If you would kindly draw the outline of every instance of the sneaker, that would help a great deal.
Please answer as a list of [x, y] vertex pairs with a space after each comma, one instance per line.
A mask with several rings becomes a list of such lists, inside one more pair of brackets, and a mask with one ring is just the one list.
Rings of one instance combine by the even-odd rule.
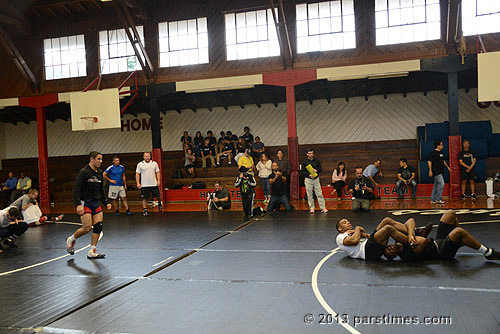
[[441, 204], [445, 204], [446, 202], [442, 200], [440, 200], [435, 203]]
[[63, 219], [64, 218], [64, 214], [62, 214], [58, 216], [55, 218], [55, 221], [59, 221]]
[[105, 257], [105, 255], [106, 254], [98, 253], [96, 249], [92, 249], [92, 248], [88, 251], [87, 258], [90, 259], [101, 259]]
[[119, 210], [116, 210], [115, 212], [115, 216], [119, 216]]
[[5, 239], [4, 240], [4, 244], [12, 248], [17, 248], [18, 246], [14, 243], [15, 239], [13, 237], [9, 237]]
[[312, 214], [314, 214], [315, 209], [314, 211], [314, 209], [310, 209], [309, 213]]
[[232, 164], [229, 160], [228, 165], [232, 165]]
[[429, 222], [425, 227], [415, 228], [415, 236], [420, 236], [425, 238], [429, 235], [432, 230], [433, 226], [433, 222]]
[[126, 213], [126, 215], [133, 215], [133, 213], [129, 210], [127, 210]]
[[439, 202], [435, 201], [432, 201], [431, 199], [430, 203], [432, 204], [436, 204]]
[[491, 248], [489, 248], [489, 252], [491, 251], [490, 255], [487, 256], [486, 254], [484, 255], [486, 259], [491, 260], [500, 260], [500, 253], [495, 250]]
[[44, 216], [40, 217], [40, 218], [36, 225], [40, 225], [45, 223], [47, 219], [47, 216]]
[[149, 216], [149, 214], [148, 210], [144, 210], [143, 212], [143, 216]]
[[477, 197], [475, 193], [473, 193], [473, 195], [472, 193], [470, 197], [473, 199], [477, 199]]
[[321, 210], [321, 213], [326, 213], [329, 211], [325, 208]]
[[221, 207], [216, 208], [220, 211], [223, 211], [222, 205]]
[[461, 200], [464, 200], [468, 197], [464, 194], [461, 195]]
[[72, 255], [74, 255], [74, 249], [75, 241], [72, 241], [72, 237], [71, 236], [67, 238], [67, 252]]

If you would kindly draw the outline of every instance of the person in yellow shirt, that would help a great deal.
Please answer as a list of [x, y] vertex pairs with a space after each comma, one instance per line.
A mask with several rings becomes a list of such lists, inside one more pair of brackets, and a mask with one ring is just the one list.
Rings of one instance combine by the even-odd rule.
[[255, 166], [252, 156], [250, 154], [250, 149], [246, 149], [243, 156], [239, 158], [238, 163], [238, 167], [242, 167], [242, 166], [248, 169], [248, 173], [252, 175], [254, 175], [254, 171], [252, 170], [256, 167]]

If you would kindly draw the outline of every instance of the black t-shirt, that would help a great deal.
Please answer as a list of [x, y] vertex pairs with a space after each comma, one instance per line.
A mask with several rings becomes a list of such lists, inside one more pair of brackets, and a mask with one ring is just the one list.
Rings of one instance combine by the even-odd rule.
[[218, 139], [218, 143], [220, 144], [224, 144], [225, 137], [221, 137]]
[[197, 146], [201, 147], [204, 143], [204, 138], [202, 136], [198, 137], [197, 136], [194, 138], [194, 142], [195, 146]]
[[217, 142], [216, 138], [212, 136], [212, 137], [207, 136], [205, 139], [205, 140], [208, 139], [209, 139], [211, 145], [215, 145]]
[[203, 145], [201, 148], [203, 155], [204, 156], [206, 157], [210, 155], [210, 154], [215, 155], [214, 150], [214, 149], [213, 145], [209, 144], [208, 146]]
[[233, 144], [231, 143], [224, 142], [224, 151], [229, 151], [233, 150]]
[[78, 174], [73, 188], [74, 202], [75, 206], [81, 205], [81, 200], [101, 200], [103, 204], [108, 204], [107, 196], [105, 196], [103, 188], [103, 172], [100, 168], [95, 171], [88, 165], [80, 170]]
[[245, 141], [249, 144], [253, 142], [254, 138], [252, 134], [250, 133], [246, 133], [241, 136], [245, 139]]
[[[459, 154], [459, 160], [461, 160], [466, 164], [470, 166], [472, 163], [472, 161], [475, 157], [475, 153], [471, 150], [465, 151], [467, 150], [461, 150]], [[465, 169], [466, 168], [461, 165], [459, 166], [463, 169]]]
[[237, 146], [237, 153], [244, 153], [246, 148], [249, 147], [246, 144], [246, 143], [242, 145], [243, 144], [238, 143]]
[[182, 143], [186, 141], [186, 142], [191, 143], [192, 141], [192, 137], [190, 136], [187, 137], [181, 136], [180, 142], [182, 142]]
[[400, 167], [397, 172], [399, 174], [401, 174], [401, 177], [406, 180], [409, 180], [411, 177], [413, 172], [414, 173], [415, 173], [415, 169], [411, 166], [408, 165], [407, 168]]
[[430, 156], [430, 160], [432, 164], [432, 170], [433, 176], [436, 176], [440, 174], [444, 174], [444, 155], [442, 151], [433, 150], [433, 151]]
[[[374, 187], [370, 179], [364, 176], [363, 177], [358, 179], [358, 178], [351, 179], [350, 183], [349, 181], [348, 189], [353, 189], [353, 196], [357, 199], [371, 199], [373, 192], [370, 192], [366, 190], [362, 190], [363, 186], [365, 185], [373, 190], [374, 190]], [[356, 185], [359, 185], [360, 189], [356, 191], [355, 188]]]
[[[271, 186], [272, 195], [280, 197], [286, 194], [287, 194], [287, 189], [286, 185], [283, 181], [282, 177], [278, 177], [274, 183]], [[277, 176], [274, 172], [269, 175], [269, 179], [273, 179]]]

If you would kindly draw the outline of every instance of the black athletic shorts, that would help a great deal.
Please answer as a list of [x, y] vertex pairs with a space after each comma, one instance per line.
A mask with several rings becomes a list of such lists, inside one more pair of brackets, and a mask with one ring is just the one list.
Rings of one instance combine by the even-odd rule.
[[437, 232], [435, 240], [441, 239], [445, 239], [452, 230], [455, 229], [456, 226], [440, 222], [438, 226]]
[[470, 172], [466, 172], [466, 169], [464, 168], [460, 168], [460, 179], [463, 180], [476, 180], [476, 174], [474, 170], [473, 168]]
[[147, 199], [151, 197], [151, 195], [154, 199], [154, 197], [159, 198], [160, 196], [159, 191], [157, 186], [153, 186], [151, 187], [141, 187], [141, 198], [143, 199]]
[[439, 239], [435, 240], [438, 246], [438, 255], [439, 259], [453, 259], [455, 256], [459, 248], [463, 246], [463, 244], [459, 242], [455, 242], [449, 239], [448, 235], [445, 239]]
[[385, 250], [385, 246], [383, 246], [379, 244], [373, 238], [374, 234], [378, 231], [374, 230], [371, 234], [365, 245], [365, 260], [379, 260], [382, 255], [384, 254]]

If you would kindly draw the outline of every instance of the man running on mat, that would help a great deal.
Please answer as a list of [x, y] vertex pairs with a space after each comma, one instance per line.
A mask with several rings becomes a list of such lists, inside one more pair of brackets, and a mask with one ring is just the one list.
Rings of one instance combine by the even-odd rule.
[[96, 246], [103, 227], [103, 215], [99, 200], [106, 205], [107, 210], [111, 209], [111, 205], [105, 195], [103, 188], [103, 172], [100, 168], [102, 163], [102, 154], [94, 151], [90, 153], [90, 161], [88, 165], [80, 170], [75, 182], [73, 190], [74, 201], [77, 214], [80, 215], [82, 226], [74, 234], [67, 238], [67, 250], [72, 256], [74, 253], [74, 247], [76, 239], [88, 233], [92, 228], [91, 246], [86, 257], [90, 259], [104, 258], [105, 255], [96, 251]]

